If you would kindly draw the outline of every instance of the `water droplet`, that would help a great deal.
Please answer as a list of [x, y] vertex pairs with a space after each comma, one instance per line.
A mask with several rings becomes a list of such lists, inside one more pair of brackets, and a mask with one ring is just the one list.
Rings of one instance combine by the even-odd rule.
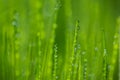
[[55, 55], [53, 56], [56, 58], [59, 56]]
[[114, 36], [114, 39], [118, 38], [119, 33], [118, 35], [117, 32]]
[[104, 55], [108, 54], [107, 53], [107, 49], [104, 49]]
[[84, 51], [83, 50], [82, 55], [85, 55], [87, 53]]
[[57, 52], [57, 44], [55, 44], [54, 47], [54, 51]]
[[73, 66], [74, 66], [73, 62], [72, 65]]
[[86, 75], [87, 73], [85, 70], [84, 74]]
[[77, 50], [77, 48], [74, 48], [75, 53]]
[[84, 68], [85, 71], [87, 71], [87, 68]]
[[110, 70], [111, 69], [111, 65], [108, 65], [108, 69]]
[[19, 16], [18, 12], [15, 11], [13, 17], [12, 25], [15, 27], [18, 27], [18, 22], [17, 24], [18, 20], [17, 22]]
[[78, 45], [78, 49], [82, 48], [81, 47], [79, 43]]
[[58, 76], [56, 76], [56, 79], [58, 79]]
[[87, 64], [86, 61], [84, 65], [86, 68]]
[[98, 47], [95, 47], [95, 51], [98, 51]]
[[14, 21], [12, 21], [12, 25], [15, 27], [17, 27], [17, 23], [14, 19]]
[[18, 19], [19, 15], [20, 14], [16, 11], [14, 11], [13, 19], [14, 17], [14, 19]]
[[114, 45], [117, 43], [114, 41], [113, 44]]
[[58, 1], [55, 7], [55, 10], [59, 10], [57, 9], [61, 8], [61, 6], [62, 6], [60, 1]]

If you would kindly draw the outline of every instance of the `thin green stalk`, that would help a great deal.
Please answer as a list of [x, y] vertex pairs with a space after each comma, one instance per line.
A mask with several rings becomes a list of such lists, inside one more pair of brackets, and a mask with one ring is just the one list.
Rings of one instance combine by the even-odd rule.
[[57, 70], [58, 58], [57, 60], [58, 56], [57, 49], [57, 44], [56, 46], [55, 44], [54, 49], [53, 62], [53, 80], [57, 80]]
[[4, 60], [5, 56], [4, 57], [5, 53], [5, 31], [3, 27], [3, 34], [2, 32], [3, 36], [2, 38], [3, 44], [3, 53], [1, 54], [2, 58], [1, 61], [2, 59], [2, 72], [3, 70], [2, 75], [2, 79], [4, 80], [5, 78], [5, 64]]
[[42, 57], [41, 54], [42, 50], [41, 52], [41, 40], [40, 35], [41, 37], [40, 32], [38, 32], [37, 35], [37, 40], [38, 44], [37, 42], [38, 52], [38, 57], [37, 58], [38, 62], [37, 60], [38, 65], [37, 69], [38, 67], [38, 72], [36, 76], [36, 80], [42, 79], [41, 78], [41, 64], [42, 66], [41, 61], [42, 61], [41, 58]]
[[[78, 69], [80, 69], [79, 65], [80, 67], [79, 62], [80, 64], [80, 58], [79, 60], [81, 51], [80, 48], [80, 44], [78, 44], [75, 51], [75, 58], [74, 63], [73, 67], [74, 65], [73, 70], [73, 80], [76, 80], [78, 78], [76, 77], [81, 77], [76, 75], [78, 74]], [[81, 72], [80, 71], [80, 73], [81, 73]]]
[[108, 55], [106, 47], [106, 41], [105, 37], [106, 39], [105, 34], [104, 28], [102, 32], [103, 38], [102, 37], [103, 42], [102, 40], [103, 46], [102, 45], [103, 53], [103, 80], [107, 80], [107, 74], [108, 76], [107, 71], [107, 66], [108, 68], [107, 63], [107, 55]]
[[76, 52], [76, 48], [78, 40], [77, 41], [78, 37], [78, 32], [80, 28], [79, 23], [79, 21], [76, 22], [76, 23], [74, 35], [73, 45], [73, 49], [71, 55], [70, 65], [69, 70], [69, 74], [67, 78], [67, 80], [70, 80], [73, 66], [72, 67], [73, 64], [73, 60], [74, 62], [75, 57], [74, 57]]
[[119, 49], [119, 40], [118, 42], [119, 38], [119, 33], [118, 28], [120, 25], [119, 19], [118, 17], [117, 25], [115, 26], [117, 26], [115, 30], [114, 38], [113, 45], [113, 51], [111, 57], [111, 62], [110, 60], [111, 63], [109, 75], [109, 80], [113, 80], [114, 71], [115, 69], [115, 65], [117, 61], [117, 57], [119, 52], [118, 53]]

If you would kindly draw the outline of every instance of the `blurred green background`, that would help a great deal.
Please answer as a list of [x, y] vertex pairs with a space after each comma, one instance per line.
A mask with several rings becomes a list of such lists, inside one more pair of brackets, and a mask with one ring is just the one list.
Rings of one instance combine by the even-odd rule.
[[0, 0], [0, 80], [120, 80], [119, 61], [119, 53], [120, 46], [119, 48], [120, 32], [120, 0]]

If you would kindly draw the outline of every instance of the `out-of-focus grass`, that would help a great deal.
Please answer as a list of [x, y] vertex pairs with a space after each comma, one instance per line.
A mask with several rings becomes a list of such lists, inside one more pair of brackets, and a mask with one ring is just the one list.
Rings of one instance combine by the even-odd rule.
[[119, 80], [119, 64], [118, 66], [119, 58], [119, 53], [120, 21], [120, 8], [119, 10], [120, 0], [0, 0], [0, 80]]

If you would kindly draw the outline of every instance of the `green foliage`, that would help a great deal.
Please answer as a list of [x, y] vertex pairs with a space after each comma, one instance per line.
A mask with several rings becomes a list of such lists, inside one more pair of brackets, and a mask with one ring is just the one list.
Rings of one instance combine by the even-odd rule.
[[120, 56], [119, 52], [120, 46], [119, 48], [120, 40], [120, 8], [119, 10], [120, 0], [0, 0], [0, 58], [0, 80], [119, 80], [120, 78], [119, 64], [118, 64]]

